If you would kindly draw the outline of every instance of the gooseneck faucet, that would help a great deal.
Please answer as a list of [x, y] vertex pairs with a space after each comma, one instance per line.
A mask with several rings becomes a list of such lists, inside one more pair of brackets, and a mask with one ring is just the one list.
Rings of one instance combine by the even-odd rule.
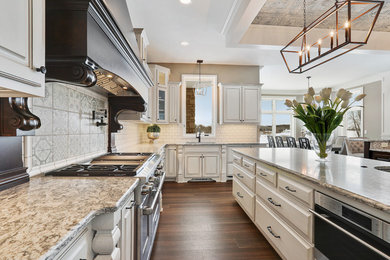
[[201, 133], [199, 129], [196, 134], [196, 139], [197, 137], [199, 144], [201, 141]]

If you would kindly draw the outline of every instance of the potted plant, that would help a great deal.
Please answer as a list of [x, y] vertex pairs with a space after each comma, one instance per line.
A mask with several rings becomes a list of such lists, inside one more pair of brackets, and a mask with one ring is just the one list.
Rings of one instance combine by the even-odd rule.
[[298, 118], [303, 122], [305, 127], [311, 132], [314, 149], [319, 158], [320, 161], [325, 161], [332, 147], [333, 139], [333, 132], [341, 123], [346, 112], [351, 108], [354, 103], [363, 99], [367, 94], [361, 94], [355, 97], [355, 99], [351, 102], [352, 93], [344, 89], [339, 89], [333, 101], [330, 97], [332, 92], [332, 88], [325, 88], [320, 91], [319, 95], [316, 95], [314, 90], [311, 86], [308, 91], [308, 93], [304, 95], [304, 102], [300, 103], [295, 100], [291, 101], [286, 98], [285, 105], [291, 108], [295, 113], [294, 117]]
[[150, 140], [150, 143], [154, 143], [155, 140], [158, 139], [161, 131], [161, 128], [156, 124], [154, 124], [147, 127], [147, 135]]

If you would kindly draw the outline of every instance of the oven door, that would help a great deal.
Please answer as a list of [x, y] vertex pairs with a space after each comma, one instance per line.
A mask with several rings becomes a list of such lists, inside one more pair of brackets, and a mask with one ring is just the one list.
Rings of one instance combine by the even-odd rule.
[[156, 191], [150, 195], [144, 202], [141, 206], [139, 210], [140, 228], [140, 260], [149, 260], [153, 246], [155, 236], [157, 229], [160, 216], [160, 197], [161, 191]]
[[315, 259], [320, 260], [344, 260], [348, 259], [361, 260], [374, 260], [390, 259], [390, 246], [388, 243], [372, 234], [324, 208], [318, 205], [315, 205], [315, 212], [311, 211], [315, 217]]

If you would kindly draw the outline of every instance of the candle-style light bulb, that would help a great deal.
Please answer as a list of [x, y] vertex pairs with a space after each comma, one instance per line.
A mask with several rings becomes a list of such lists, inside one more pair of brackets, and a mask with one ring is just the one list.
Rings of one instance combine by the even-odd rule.
[[349, 21], [346, 21], [344, 25], [345, 29], [345, 40], [348, 41], [349, 41], [349, 29], [350, 25]]
[[321, 49], [322, 39], [319, 39], [317, 43], [318, 45], [318, 55], [321, 55]]
[[333, 29], [330, 33], [330, 39], [331, 37], [330, 44], [330, 48], [333, 49], [333, 42], [334, 32]]
[[306, 46], [307, 57], [310, 62], [310, 50], [311, 46], [309, 45]]

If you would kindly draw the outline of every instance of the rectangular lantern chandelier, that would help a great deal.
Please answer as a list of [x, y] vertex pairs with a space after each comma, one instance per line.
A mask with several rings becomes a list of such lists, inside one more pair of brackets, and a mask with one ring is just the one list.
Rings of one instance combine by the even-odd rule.
[[[306, 24], [302, 31], [280, 51], [289, 72], [300, 74], [334, 59], [366, 44], [370, 36], [385, 1], [355, 0], [345, 0], [343, 1], [338, 1], [328, 10], [306, 27]], [[305, 14], [306, 17], [306, 10], [304, 10]]]

